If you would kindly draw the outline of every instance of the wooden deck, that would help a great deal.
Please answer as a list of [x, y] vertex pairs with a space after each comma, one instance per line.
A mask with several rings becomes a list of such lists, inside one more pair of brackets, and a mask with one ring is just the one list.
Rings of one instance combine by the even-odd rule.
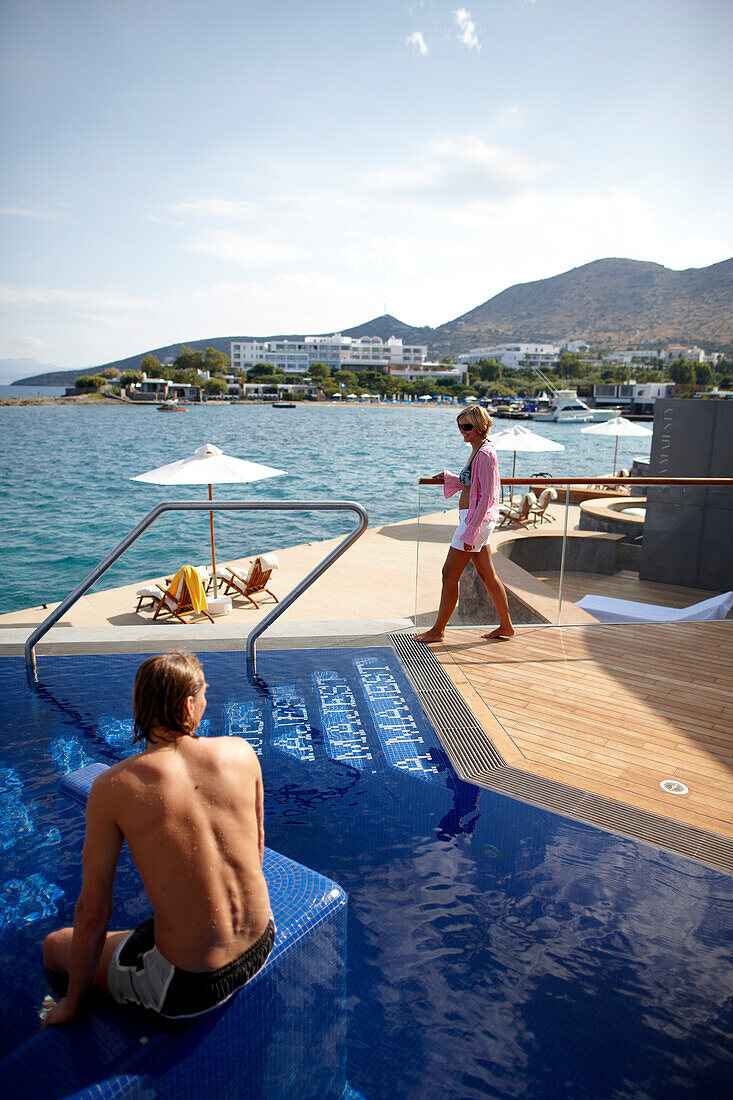
[[[520, 628], [512, 642], [486, 643], [477, 629], [447, 631], [445, 645], [431, 647], [433, 653], [512, 771], [550, 780], [662, 817], [733, 840], [733, 622], [728, 622]], [[660, 788], [661, 781], [675, 779], [690, 789], [688, 794], [668, 794]]]

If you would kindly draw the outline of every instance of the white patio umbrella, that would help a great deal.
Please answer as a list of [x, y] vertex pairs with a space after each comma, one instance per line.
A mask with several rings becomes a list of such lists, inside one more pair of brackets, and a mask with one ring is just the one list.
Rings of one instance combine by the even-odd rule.
[[[221, 449], [211, 443], [199, 447], [191, 456], [130, 478], [134, 481], [164, 485], [208, 485], [209, 500], [213, 500], [212, 485], [224, 483], [249, 483], [284, 474], [282, 470], [226, 455]], [[210, 514], [210, 526], [214, 595], [217, 596], [216, 566], [213, 517], [213, 510]]]
[[[528, 452], [559, 451], [565, 450], [565, 446], [519, 425], [515, 425], [489, 437], [496, 450], [514, 451], [512, 473], [512, 479], [515, 475], [517, 451]], [[510, 495], [510, 500], [513, 499], [513, 486]]]
[[615, 475], [619, 436], [632, 437], [649, 436], [653, 434], [652, 430], [642, 425], [634, 423], [623, 417], [619, 416], [605, 422], [588, 426], [581, 429], [581, 433], [615, 436], [615, 444], [613, 464], [613, 474]]

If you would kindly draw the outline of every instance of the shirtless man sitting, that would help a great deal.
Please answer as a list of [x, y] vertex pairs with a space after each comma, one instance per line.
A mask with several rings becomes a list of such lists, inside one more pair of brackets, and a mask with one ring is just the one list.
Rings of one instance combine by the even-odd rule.
[[[199, 738], [196, 733], [206, 706], [206, 684], [199, 660], [189, 653], [171, 653], [148, 658], [137, 672], [133, 696], [135, 740], [146, 742], [144, 751], [116, 764], [93, 782], [87, 805], [81, 893], [76, 906], [74, 926], [51, 933], [42, 944], [45, 966], [69, 975], [66, 995], [46, 1014], [43, 1027], [74, 1019], [90, 986], [107, 991], [120, 1003], [136, 1003], [169, 1018], [195, 1018], [223, 1004], [263, 966], [273, 946], [275, 933], [262, 866], [264, 843], [262, 773], [256, 756], [249, 743], [236, 737]], [[153, 913], [133, 931], [109, 932], [116, 864], [125, 838], [143, 882]]]

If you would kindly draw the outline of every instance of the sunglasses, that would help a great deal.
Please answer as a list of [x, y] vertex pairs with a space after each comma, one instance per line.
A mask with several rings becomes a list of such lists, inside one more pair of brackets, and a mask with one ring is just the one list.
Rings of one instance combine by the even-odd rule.
[[458, 422], [457, 426], [461, 432], [466, 433], [470, 432], [474, 429], [474, 425], [469, 423], [462, 423]]

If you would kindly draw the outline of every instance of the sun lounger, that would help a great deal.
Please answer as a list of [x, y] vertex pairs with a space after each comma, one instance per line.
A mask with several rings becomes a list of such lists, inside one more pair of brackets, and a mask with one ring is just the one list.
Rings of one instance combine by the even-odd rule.
[[138, 613], [146, 600], [150, 600], [153, 606], [165, 593], [165, 588], [155, 583], [148, 586], [142, 587], [135, 592], [138, 598], [138, 602], [135, 610]]
[[575, 604], [602, 623], [654, 622], [660, 623], [690, 621], [705, 621], [725, 619], [733, 606], [733, 592], [729, 591], [684, 608], [675, 608], [588, 594]]
[[240, 595], [244, 597], [257, 608], [259, 605], [252, 596], [264, 592], [273, 598], [275, 602], [279, 602], [274, 593], [266, 586], [273, 571], [279, 567], [279, 562], [276, 554], [272, 553], [256, 557], [245, 574], [227, 566], [218, 568], [216, 572], [217, 578], [224, 583], [224, 594], [233, 596]]
[[517, 508], [510, 508], [500, 507], [500, 512], [501, 516], [498, 527], [506, 526], [515, 523], [522, 527], [527, 528], [530, 521], [530, 516], [531, 510], [537, 503], [537, 499], [532, 491], [523, 495]]
[[[183, 623], [188, 622], [182, 616], [188, 612], [205, 615], [213, 624], [213, 618], [206, 608], [205, 586], [208, 578], [205, 570], [201, 570], [194, 567], [183, 567], [172, 580], [168, 589], [161, 594], [160, 598], [154, 600], [154, 619], [165, 614], [172, 614]], [[191, 590], [193, 585], [195, 593], [195, 600]]]
[[549, 504], [557, 499], [557, 491], [551, 487], [545, 489], [541, 492], [536, 504], [530, 507], [529, 520], [536, 527], [538, 523], [550, 522], [554, 521], [554, 516], [546, 513]]
[[[167, 577], [164, 584], [154, 582], [135, 591], [138, 601], [135, 611], [139, 612], [145, 601], [151, 601], [151, 608], [155, 606], [172, 582], [172, 577]], [[200, 577], [207, 594], [212, 584], [212, 575], [210, 570], [206, 566], [195, 567]]]

